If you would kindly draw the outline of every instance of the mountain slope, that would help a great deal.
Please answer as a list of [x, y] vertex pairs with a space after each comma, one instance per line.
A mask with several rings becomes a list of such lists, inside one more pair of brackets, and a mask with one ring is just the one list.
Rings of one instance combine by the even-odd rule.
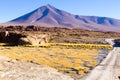
[[10, 24], [18, 24], [33, 25], [37, 25], [51, 27], [49, 26], [54, 27], [62, 27], [73, 28], [86, 29], [91, 30], [106, 31], [111, 31], [118, 32], [120, 31], [119, 27], [120, 25], [120, 20], [115, 19], [111, 18], [104, 17], [90, 16], [84, 16], [74, 15], [70, 13], [66, 12], [62, 10], [60, 10], [48, 4], [49, 5], [43, 6], [31, 12], [20, 17], [15, 19], [8, 22]]

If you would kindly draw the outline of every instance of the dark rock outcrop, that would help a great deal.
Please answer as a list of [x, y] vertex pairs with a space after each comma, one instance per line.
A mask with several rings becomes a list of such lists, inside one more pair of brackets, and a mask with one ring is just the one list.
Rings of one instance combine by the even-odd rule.
[[7, 43], [9, 45], [25, 45], [23, 44], [27, 45], [26, 44], [32, 45], [36, 45], [43, 44], [48, 42], [47, 37], [47, 35], [45, 34], [34, 34], [27, 32], [29, 33], [25, 32], [11, 31], [2, 31], [4, 32], [0, 32], [0, 42], [5, 43]]

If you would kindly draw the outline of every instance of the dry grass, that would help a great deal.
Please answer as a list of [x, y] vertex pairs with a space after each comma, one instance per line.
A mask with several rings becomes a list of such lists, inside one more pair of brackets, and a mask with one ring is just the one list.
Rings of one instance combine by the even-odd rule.
[[80, 76], [78, 77], [85, 75], [85, 73], [89, 71], [91, 67], [94, 67], [99, 64], [97, 63], [96, 58], [99, 55], [97, 54], [103, 50], [95, 49], [79, 49], [75, 48], [77, 49], [57, 47], [45, 48], [35, 47], [37, 48], [31, 47], [0, 47], [0, 55], [6, 56], [11, 58], [14, 59], [22, 61], [27, 61], [36, 63], [44, 65], [47, 65], [55, 68], [59, 71], [64, 73], [69, 74], [74, 77]]

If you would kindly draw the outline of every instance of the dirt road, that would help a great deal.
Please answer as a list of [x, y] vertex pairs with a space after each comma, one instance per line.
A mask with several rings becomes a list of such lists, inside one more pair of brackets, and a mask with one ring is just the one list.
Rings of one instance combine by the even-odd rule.
[[[85, 80], [120, 80], [119, 78], [120, 76], [120, 48], [118, 47], [114, 47], [113, 50], [110, 51], [108, 55], [103, 61], [103, 62], [99, 64], [101, 65], [98, 65], [94, 70], [93, 68], [93, 72], [92, 70], [91, 73], [87, 76]], [[106, 41], [110, 43], [112, 45], [113, 45], [115, 44], [111, 41], [114, 39], [107, 39]]]

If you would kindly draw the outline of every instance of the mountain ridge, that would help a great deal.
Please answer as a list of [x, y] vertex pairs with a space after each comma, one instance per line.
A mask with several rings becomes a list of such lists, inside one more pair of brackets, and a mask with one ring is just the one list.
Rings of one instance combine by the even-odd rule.
[[31, 12], [19, 17], [8, 22], [6, 23], [13, 24], [19, 24], [34, 25], [44, 26], [51, 27], [59, 27], [72, 28], [85, 29], [90, 30], [105, 31], [109, 31], [118, 32], [120, 31], [119, 27], [120, 29], [120, 20], [106, 17], [90, 16], [85, 16], [75, 15], [62, 10], [58, 9], [54, 7], [49, 4], [44, 6], [43, 6]]

